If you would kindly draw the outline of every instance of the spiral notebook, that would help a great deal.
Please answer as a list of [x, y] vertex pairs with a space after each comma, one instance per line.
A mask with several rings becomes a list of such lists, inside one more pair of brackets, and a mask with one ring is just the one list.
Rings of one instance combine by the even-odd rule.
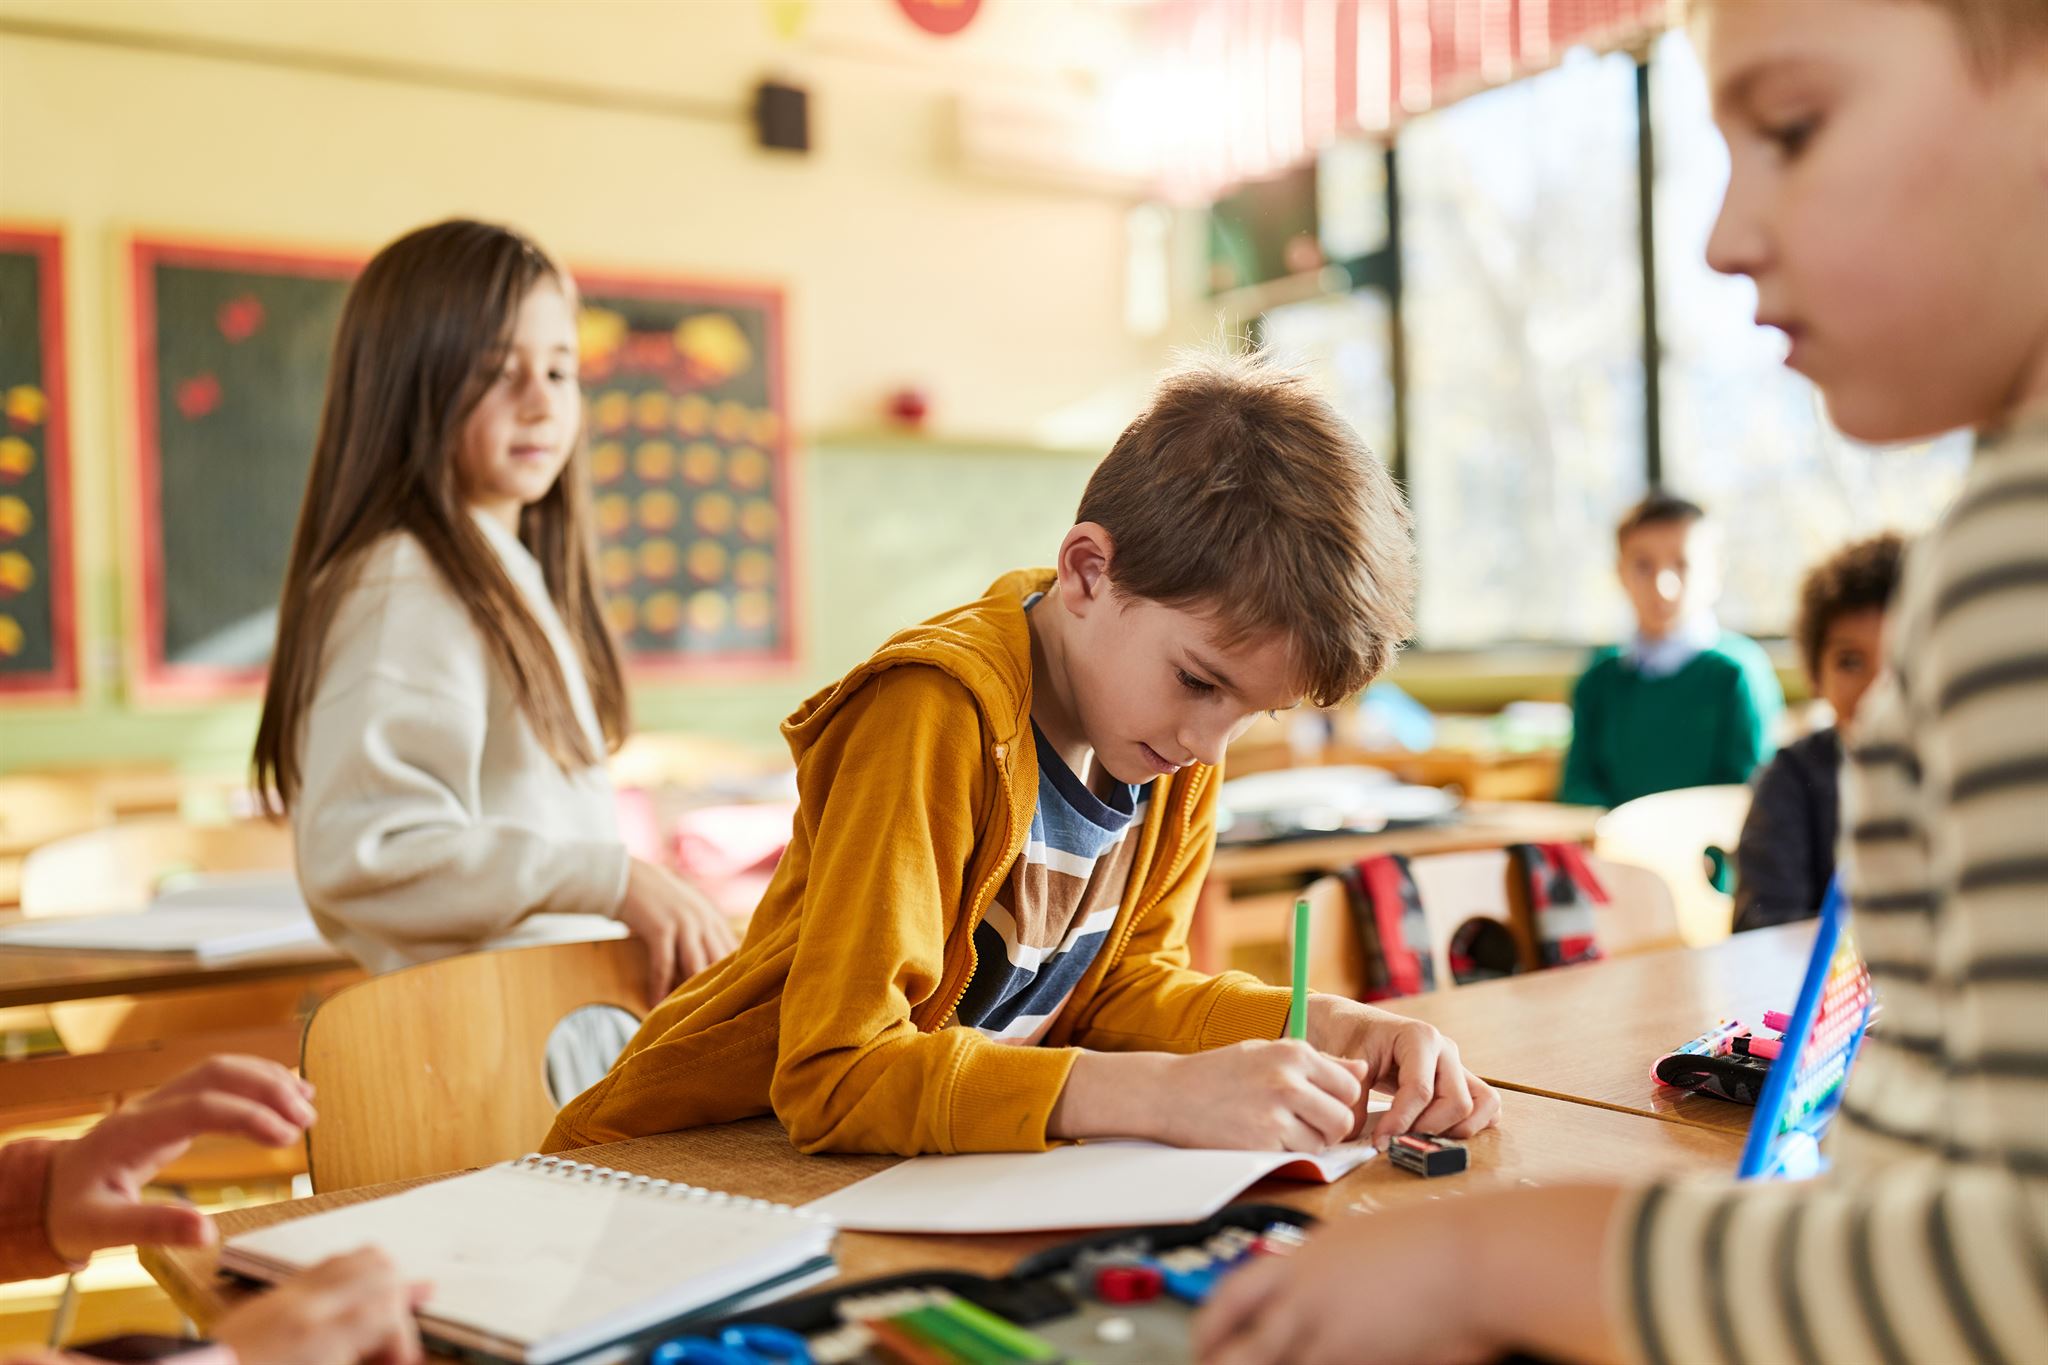
[[339, 1254], [374, 1244], [393, 1259], [405, 1279], [431, 1281], [434, 1293], [418, 1314], [423, 1334], [440, 1343], [519, 1365], [581, 1360], [684, 1318], [736, 1308], [812, 1283], [830, 1274], [833, 1223], [798, 1210], [554, 1157], [532, 1157], [261, 1229], [230, 1240], [222, 1251], [222, 1268], [259, 1280], [276, 1281]]

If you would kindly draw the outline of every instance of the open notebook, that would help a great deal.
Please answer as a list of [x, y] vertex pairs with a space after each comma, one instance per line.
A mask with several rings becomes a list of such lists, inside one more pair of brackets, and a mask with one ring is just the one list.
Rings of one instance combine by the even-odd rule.
[[222, 1251], [224, 1269], [270, 1282], [365, 1245], [377, 1245], [397, 1264], [404, 1278], [432, 1282], [434, 1293], [418, 1314], [423, 1333], [440, 1342], [524, 1365], [577, 1359], [688, 1315], [725, 1310], [813, 1282], [831, 1270], [832, 1224], [807, 1212], [552, 1157], [532, 1156], [375, 1200], [337, 1208], [235, 1237]]
[[[1317, 1154], [1178, 1148], [1148, 1142], [1118, 1140], [1071, 1144], [1036, 1153], [985, 1153], [914, 1158], [806, 1205], [804, 1209], [852, 1230], [907, 1233], [984, 1233], [1039, 1231], [1194, 1222], [1210, 1216], [1253, 1183], [1270, 1176], [1331, 1184], [1373, 1157], [1374, 1149], [1367, 1142], [1344, 1144]], [[1369, 1104], [1372, 1112], [1384, 1111], [1391, 1101], [1376, 1095]]]

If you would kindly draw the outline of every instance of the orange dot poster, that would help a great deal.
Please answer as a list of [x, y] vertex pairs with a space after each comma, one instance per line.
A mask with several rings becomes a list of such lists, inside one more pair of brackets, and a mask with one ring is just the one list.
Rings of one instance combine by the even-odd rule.
[[579, 341], [581, 378], [585, 387], [589, 459], [607, 615], [637, 673], [698, 674], [708, 669], [774, 667], [794, 661], [794, 568], [789, 535], [790, 467], [781, 297], [777, 292], [694, 282], [578, 275], [583, 299]]
[[77, 681], [74, 646], [60, 237], [52, 233], [0, 230], [0, 697], [62, 696], [74, 693]]

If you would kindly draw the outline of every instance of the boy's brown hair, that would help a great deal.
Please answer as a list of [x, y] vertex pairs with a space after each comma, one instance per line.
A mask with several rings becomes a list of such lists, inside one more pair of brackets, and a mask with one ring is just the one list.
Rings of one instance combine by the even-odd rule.
[[1104, 526], [1115, 542], [1108, 576], [1119, 593], [1213, 616], [1226, 645], [1278, 633], [1290, 642], [1298, 682], [1316, 705], [1337, 705], [1383, 672], [1410, 631], [1416, 567], [1408, 511], [1386, 467], [1306, 379], [1250, 356], [1197, 360], [1163, 378], [1146, 410], [1125, 429], [1084, 490], [1076, 520]]
[[1707, 516], [1704, 508], [1693, 502], [1662, 490], [1653, 490], [1627, 511], [1617, 525], [1615, 534], [1617, 547], [1624, 545], [1630, 535], [1647, 527], [1672, 523], [1691, 523], [1705, 520]]
[[1887, 532], [1847, 545], [1810, 570], [1803, 582], [1794, 634], [1808, 678], [1818, 682], [1821, 656], [1829, 629], [1839, 618], [1867, 609], [1885, 610], [1897, 587], [1906, 543], [1898, 534]]

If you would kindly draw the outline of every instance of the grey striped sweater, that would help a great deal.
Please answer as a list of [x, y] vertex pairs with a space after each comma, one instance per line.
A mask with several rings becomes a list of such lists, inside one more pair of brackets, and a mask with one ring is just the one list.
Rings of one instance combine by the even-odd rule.
[[1960, 499], [1910, 557], [1895, 619], [1890, 670], [1866, 699], [1844, 771], [1843, 854], [1859, 944], [1869, 961], [1885, 1013], [1858, 1060], [1831, 1142], [1832, 1173], [1804, 1186], [1657, 1185], [1623, 1207], [1610, 1286], [1641, 1357], [1652, 1362], [2025, 1361], [2048, 1359], [2048, 408], [2038, 410], [1983, 445]]

